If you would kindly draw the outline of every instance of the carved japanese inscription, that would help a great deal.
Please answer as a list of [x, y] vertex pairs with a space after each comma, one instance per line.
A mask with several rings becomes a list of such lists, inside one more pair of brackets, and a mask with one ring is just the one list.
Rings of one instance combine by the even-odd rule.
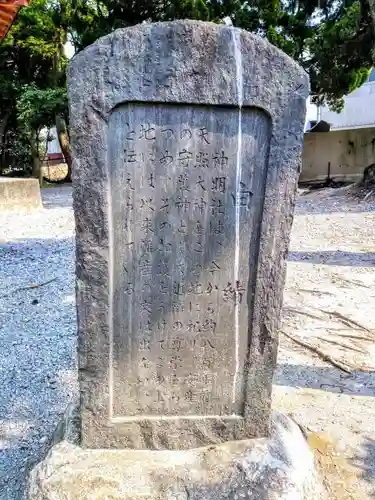
[[255, 278], [251, 272], [256, 266], [269, 143], [270, 123], [266, 114], [254, 108], [244, 108], [240, 114], [238, 108], [162, 104], [132, 103], [117, 107], [110, 116], [108, 131], [110, 198], [109, 216], [111, 221], [110, 247], [111, 355], [110, 361], [112, 418], [182, 417], [195, 418], [241, 416], [243, 412], [252, 294]]

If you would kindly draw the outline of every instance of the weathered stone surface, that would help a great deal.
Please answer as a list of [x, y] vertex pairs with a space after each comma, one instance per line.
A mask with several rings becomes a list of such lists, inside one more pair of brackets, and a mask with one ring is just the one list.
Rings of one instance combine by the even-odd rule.
[[53, 447], [46, 459], [34, 468], [29, 479], [29, 500], [97, 500], [101, 499], [142, 500], [188, 499], [193, 500], [223, 500], [247, 498], [257, 500], [321, 500], [325, 498], [323, 488], [315, 470], [313, 455], [298, 426], [286, 416], [274, 414], [270, 439], [256, 439], [228, 443], [196, 449], [181, 451], [161, 450], [157, 451], [133, 450], [84, 450], [65, 441]]
[[67, 407], [58, 425], [57, 426], [53, 435], [52, 442], [53, 445], [60, 443], [62, 441], [76, 445], [78, 445], [80, 441], [80, 406], [78, 401], [70, 403]]
[[82, 428], [82, 443], [84, 447], [187, 448], [229, 440], [268, 435], [271, 385], [276, 356], [278, 324], [284, 278], [284, 258], [287, 250], [304, 125], [307, 77], [300, 67], [268, 43], [244, 31], [210, 23], [178, 22], [134, 26], [101, 39], [74, 58], [69, 69], [69, 90], [74, 168], [74, 201], [77, 229], [77, 290]]
[[0, 178], [0, 210], [14, 210], [25, 209], [25, 210], [42, 208], [42, 206], [39, 183], [37, 179], [9, 178]]

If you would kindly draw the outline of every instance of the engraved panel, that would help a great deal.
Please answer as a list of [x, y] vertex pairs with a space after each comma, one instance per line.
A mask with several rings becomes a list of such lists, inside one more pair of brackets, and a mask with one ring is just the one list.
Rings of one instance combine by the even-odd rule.
[[251, 300], [255, 277], [248, 271], [256, 268], [270, 134], [270, 121], [265, 113], [255, 108], [246, 108], [239, 112], [238, 108], [163, 104], [131, 103], [115, 108], [110, 117], [108, 131], [111, 236], [110, 281], [112, 355], [110, 360], [112, 417], [175, 417], [230, 416], [243, 414], [245, 380], [251, 316]]

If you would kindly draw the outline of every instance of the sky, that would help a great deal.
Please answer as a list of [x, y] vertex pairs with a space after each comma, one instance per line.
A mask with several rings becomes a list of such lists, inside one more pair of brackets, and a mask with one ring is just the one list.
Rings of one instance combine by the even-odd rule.
[[72, 58], [75, 52], [74, 49], [73, 45], [69, 42], [67, 42], [64, 47], [65, 54], [68, 59]]

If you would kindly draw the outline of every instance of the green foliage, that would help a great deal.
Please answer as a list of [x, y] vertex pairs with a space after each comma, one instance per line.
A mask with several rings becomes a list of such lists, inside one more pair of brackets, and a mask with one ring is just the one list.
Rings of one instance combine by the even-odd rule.
[[56, 114], [68, 116], [67, 94], [65, 88], [54, 88], [40, 89], [34, 85], [24, 86], [17, 105], [18, 131], [25, 137], [29, 139], [31, 157], [33, 164], [33, 175], [41, 179], [40, 169], [41, 163], [45, 155], [46, 151], [48, 136], [42, 136], [42, 129], [49, 129], [55, 125]]
[[[59, 113], [67, 114], [66, 83], [65, 73], [67, 60], [63, 53], [68, 34], [67, 11], [71, 1], [33, 0], [29, 7], [20, 10], [12, 29], [0, 45], [0, 171], [4, 171], [11, 164], [16, 168], [25, 161], [25, 141], [29, 140], [29, 148], [34, 146], [31, 142], [41, 128], [53, 125], [54, 114]], [[22, 137], [22, 148], [18, 137]], [[17, 156], [20, 161], [14, 161]]]
[[33, 85], [24, 87], [17, 105], [18, 118], [20, 126], [24, 128], [25, 132], [38, 131], [45, 127], [50, 128], [54, 126], [56, 114], [68, 115], [67, 93], [65, 88], [53, 88], [41, 89]]
[[[317, 96], [316, 100], [320, 102], [326, 101], [334, 110], [341, 110], [343, 103], [342, 96], [353, 91], [365, 82], [373, 62], [372, 55], [372, 50], [374, 46], [373, 32], [364, 21], [360, 2], [356, 1], [338, 13], [334, 12], [329, 18], [315, 29], [314, 36], [308, 39], [306, 45], [309, 56], [303, 63], [309, 72], [313, 91]], [[365, 19], [368, 24], [369, 19]]]
[[5, 163], [2, 173], [9, 175], [13, 171], [17, 172], [17, 176], [22, 172], [27, 175], [31, 175], [32, 169], [32, 154], [30, 141], [29, 137], [16, 127], [11, 127], [8, 131], [6, 139], [3, 148], [4, 163]]

